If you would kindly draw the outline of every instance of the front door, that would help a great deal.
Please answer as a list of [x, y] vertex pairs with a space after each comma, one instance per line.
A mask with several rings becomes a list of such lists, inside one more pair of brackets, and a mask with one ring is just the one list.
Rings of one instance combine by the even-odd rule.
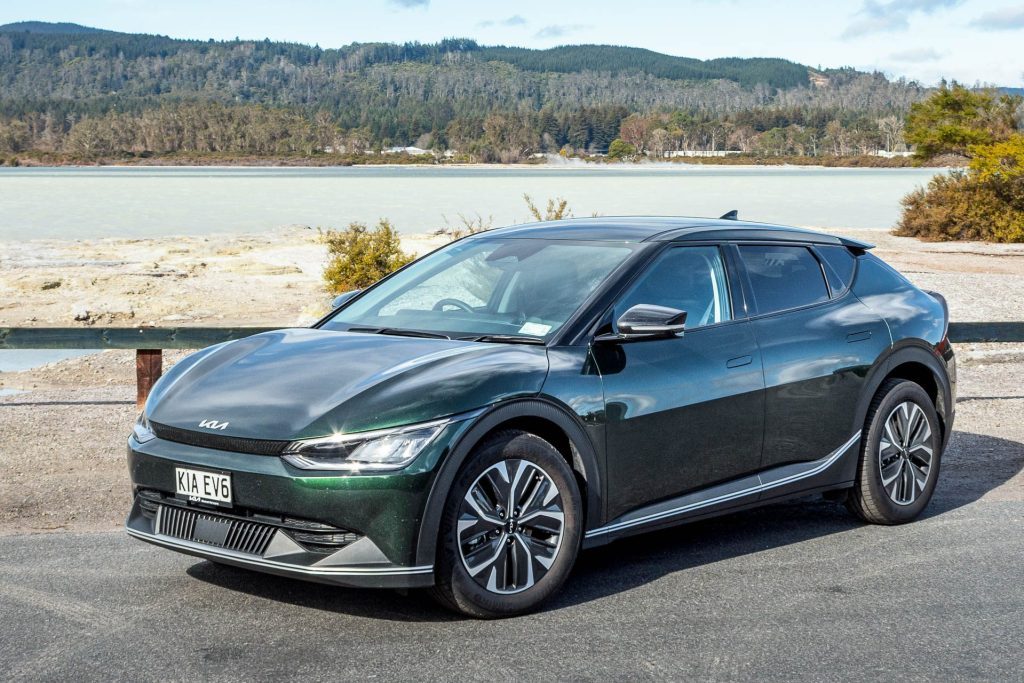
[[764, 387], [760, 354], [749, 322], [733, 313], [728, 279], [721, 248], [713, 245], [671, 247], [661, 254], [613, 308], [613, 321], [635, 304], [653, 304], [687, 311], [686, 332], [680, 337], [624, 343], [597, 343], [592, 350], [604, 384], [608, 481], [607, 514], [611, 519], [643, 505], [748, 474], [759, 468], [764, 426]]

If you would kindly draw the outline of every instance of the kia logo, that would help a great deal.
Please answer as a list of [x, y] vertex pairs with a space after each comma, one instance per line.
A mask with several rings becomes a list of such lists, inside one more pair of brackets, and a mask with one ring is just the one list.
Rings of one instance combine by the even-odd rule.
[[207, 419], [199, 422], [199, 427], [214, 430], [223, 430], [227, 428], [229, 424], [227, 421], [223, 422], [219, 422], [215, 420]]

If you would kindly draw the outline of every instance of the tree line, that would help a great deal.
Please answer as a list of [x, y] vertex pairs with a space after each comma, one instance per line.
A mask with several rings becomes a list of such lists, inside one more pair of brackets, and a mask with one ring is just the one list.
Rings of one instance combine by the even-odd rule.
[[261, 155], [362, 154], [395, 145], [459, 151], [463, 158], [480, 161], [519, 161], [534, 153], [604, 154], [618, 138], [635, 154], [657, 155], [672, 150], [728, 148], [759, 155], [843, 156], [902, 146], [902, 120], [911, 105], [928, 94], [919, 84], [846, 69], [815, 70], [783, 60], [759, 59], [692, 60], [634, 48], [569, 46], [545, 50], [481, 46], [469, 39], [451, 39], [435, 44], [354, 44], [334, 50], [274, 41], [196, 41], [98, 31], [83, 33], [41, 33], [22, 27], [0, 28], [0, 154], [61, 154], [81, 158], [134, 154], [205, 153]]
[[234, 105], [205, 101], [165, 103], [136, 112], [114, 112], [82, 117], [40, 111], [0, 119], [0, 154], [55, 153], [77, 159], [178, 153], [269, 156], [358, 155], [377, 153], [393, 144], [409, 144], [435, 151], [457, 150], [461, 158], [483, 162], [519, 162], [536, 153], [561, 153], [566, 155], [609, 154], [614, 158], [663, 157], [672, 150], [733, 150], [758, 156], [849, 156], [904, 149], [904, 118], [894, 115], [875, 117], [842, 111], [750, 110], [720, 117], [688, 110], [639, 114], [617, 105], [585, 107], [572, 111], [495, 111], [485, 115], [456, 116], [444, 125], [409, 139], [382, 137], [370, 126], [344, 128], [330, 111], [246, 104]]

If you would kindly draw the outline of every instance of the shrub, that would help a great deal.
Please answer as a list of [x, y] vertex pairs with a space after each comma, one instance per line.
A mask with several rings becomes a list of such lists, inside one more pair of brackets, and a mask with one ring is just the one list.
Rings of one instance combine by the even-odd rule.
[[631, 160], [637, 155], [637, 148], [633, 145], [625, 141], [620, 138], [616, 138], [610, 143], [607, 155], [608, 160]]
[[1000, 242], [1024, 242], [1024, 176], [1008, 177], [991, 176], [986, 178], [976, 171], [955, 171], [949, 174], [934, 176], [926, 189], [919, 188], [902, 199], [904, 210], [894, 234], [938, 241], [953, 240], [982, 240]]
[[439, 230], [437, 234], [446, 236], [453, 241], [469, 235], [475, 234], [492, 229], [493, 225], [493, 215], [489, 215], [486, 219], [479, 213], [474, 217], [465, 216], [467, 215], [461, 213], [457, 214], [460, 225], [452, 225], [449, 221], [446, 216], [442, 215], [445, 226]]
[[366, 287], [412, 261], [415, 257], [402, 251], [400, 238], [387, 219], [381, 219], [372, 231], [363, 223], [353, 222], [343, 231], [328, 230], [321, 233], [321, 238], [328, 248], [328, 263], [324, 271], [325, 288], [331, 293], [335, 294]]
[[551, 221], [574, 217], [570, 208], [567, 200], [563, 198], [548, 198], [544, 213], [539, 209], [528, 194], [524, 194], [523, 197], [530, 213], [537, 221]]

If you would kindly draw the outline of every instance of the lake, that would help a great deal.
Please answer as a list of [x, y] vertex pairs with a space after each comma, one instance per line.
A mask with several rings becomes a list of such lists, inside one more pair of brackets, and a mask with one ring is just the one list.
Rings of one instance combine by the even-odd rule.
[[[746, 219], [814, 227], [888, 229], [898, 220], [900, 197], [930, 179], [935, 169], [839, 169], [808, 167], [742, 167], [659, 164], [627, 166], [568, 165], [525, 167], [444, 167], [382, 166], [335, 168], [119, 167], [0, 168], [0, 241], [48, 238], [81, 239], [262, 231], [290, 225], [340, 227], [357, 220], [370, 223], [387, 216], [401, 233], [425, 233], [458, 221], [458, 214], [493, 216], [495, 226], [531, 220], [521, 195], [529, 193], [539, 205], [554, 196], [566, 197], [577, 216], [630, 214], [718, 216], [734, 208]], [[0, 351], [0, 371], [20, 370], [84, 353], [46, 350]]]
[[220, 232], [253, 232], [291, 225], [339, 227], [356, 220], [370, 223], [387, 216], [401, 233], [426, 233], [458, 219], [458, 214], [493, 216], [495, 226], [530, 220], [521, 195], [529, 193], [539, 205], [554, 195], [568, 199], [576, 216], [633, 214], [717, 216], [738, 208], [741, 218], [811, 227], [890, 228], [898, 218], [900, 198], [936, 173], [935, 169], [860, 169], [801, 167], [741, 167], [659, 164], [630, 166], [579, 166], [507, 167], [418, 167], [408, 166], [327, 168], [127, 167], [0, 168], [0, 240], [55, 238], [139, 237]]

